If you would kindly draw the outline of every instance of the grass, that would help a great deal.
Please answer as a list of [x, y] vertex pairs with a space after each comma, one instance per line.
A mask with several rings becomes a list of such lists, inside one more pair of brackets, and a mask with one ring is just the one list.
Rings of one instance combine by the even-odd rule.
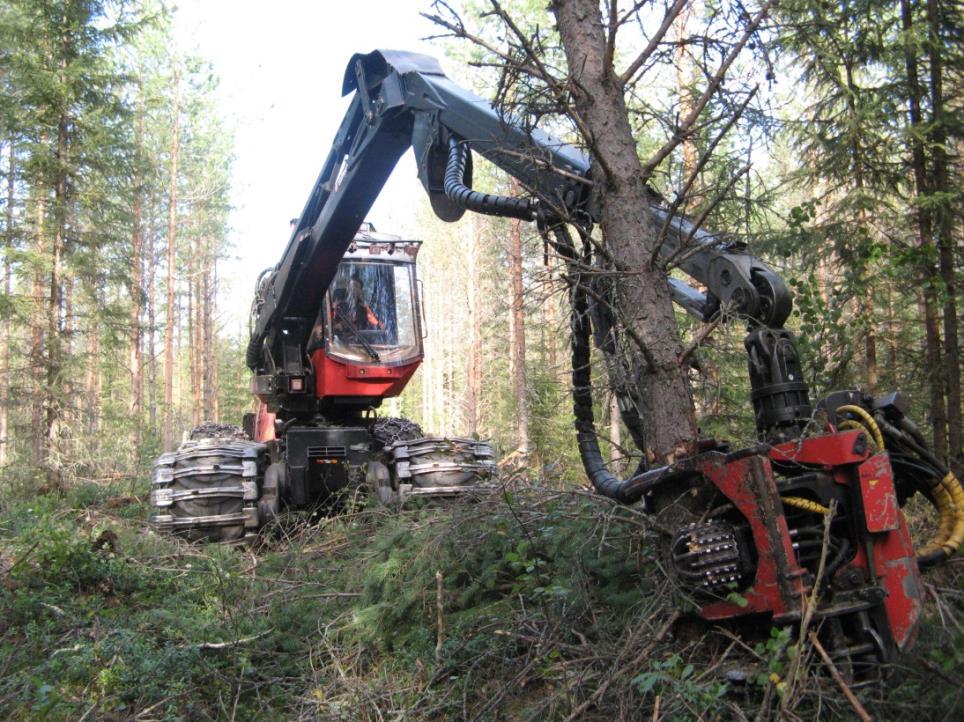
[[[14, 719], [418, 719], [694, 719], [847, 718], [852, 710], [817, 664], [804, 664], [801, 678], [789, 693], [778, 684], [796, 650], [788, 633], [763, 629], [755, 640], [684, 619], [672, 626], [678, 601], [660, 567], [659, 541], [640, 514], [579, 492], [525, 487], [481, 502], [426, 505], [392, 513], [358, 503], [340, 516], [311, 521], [293, 515], [265, 533], [260, 549], [197, 547], [149, 531], [143, 481], [133, 486], [77, 485], [65, 497], [17, 495], [0, 503], [0, 717]], [[963, 602], [960, 560], [928, 576], [927, 618], [917, 647], [887, 683], [857, 690], [877, 719], [902, 719], [911, 709], [917, 719], [954, 719], [961, 703], [964, 638], [959, 623]]]

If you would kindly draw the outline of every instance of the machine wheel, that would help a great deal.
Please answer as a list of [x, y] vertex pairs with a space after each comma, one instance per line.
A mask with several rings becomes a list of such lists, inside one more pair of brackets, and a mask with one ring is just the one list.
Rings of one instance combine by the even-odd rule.
[[[254, 537], [260, 525], [258, 509], [259, 489], [258, 481], [266, 449], [266, 445], [246, 440], [238, 427], [207, 424], [192, 432], [192, 439], [183, 443], [176, 451], [162, 455], [156, 462], [152, 481], [151, 506], [155, 508], [150, 522], [155, 528], [194, 541], [237, 543]], [[199, 431], [219, 434], [213, 436], [195, 437]]]

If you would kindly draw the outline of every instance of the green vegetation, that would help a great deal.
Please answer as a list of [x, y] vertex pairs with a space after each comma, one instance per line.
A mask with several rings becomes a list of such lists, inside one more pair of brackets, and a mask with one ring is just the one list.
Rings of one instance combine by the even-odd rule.
[[[743, 630], [745, 643], [684, 616], [672, 626], [677, 598], [661, 570], [659, 540], [640, 514], [584, 493], [543, 488], [516, 490], [482, 501], [415, 508], [393, 513], [359, 504], [344, 515], [313, 520], [290, 516], [263, 537], [261, 548], [192, 547], [147, 531], [143, 480], [133, 486], [76, 485], [64, 496], [4, 497], [0, 516], [0, 715], [20, 719], [228, 719], [454, 719], [652, 719], [657, 705], [661, 719], [734, 719], [786, 715], [788, 719], [849, 716], [851, 709], [819, 664], [807, 659], [795, 681], [784, 678], [799, 650], [786, 630]], [[911, 703], [922, 718], [941, 719], [960, 706], [964, 636], [958, 627], [964, 593], [956, 564], [931, 578], [927, 620], [916, 650], [885, 683], [858, 689], [863, 703], [880, 719], [897, 719]], [[439, 601], [444, 632], [439, 640]]]

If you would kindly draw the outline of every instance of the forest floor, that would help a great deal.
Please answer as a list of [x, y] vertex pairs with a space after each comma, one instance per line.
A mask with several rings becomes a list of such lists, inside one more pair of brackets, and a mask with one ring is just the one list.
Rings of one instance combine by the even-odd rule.
[[[661, 569], [659, 542], [644, 516], [584, 492], [534, 487], [509, 478], [505, 492], [480, 501], [433, 504], [391, 512], [359, 503], [320, 521], [291, 516], [264, 535], [260, 548], [199, 547], [154, 534], [147, 526], [146, 479], [108, 484], [77, 484], [65, 495], [8, 494], [0, 500], [0, 717], [7, 719], [140, 719], [525, 720], [852, 719], [856, 713], [808, 644], [786, 630], [732, 630], [701, 625], [676, 612], [679, 600]], [[964, 558], [928, 575], [925, 618], [918, 646], [882, 681], [853, 690], [874, 719], [958, 719], [964, 703]]]

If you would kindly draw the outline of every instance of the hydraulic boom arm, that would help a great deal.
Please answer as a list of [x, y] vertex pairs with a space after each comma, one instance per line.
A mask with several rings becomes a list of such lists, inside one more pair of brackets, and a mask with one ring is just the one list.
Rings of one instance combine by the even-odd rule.
[[[304, 349], [321, 298], [333, 278], [337, 264], [401, 155], [411, 146], [414, 150], [421, 180], [440, 219], [456, 221], [466, 210], [546, 222], [581, 217], [591, 220], [597, 215], [588, 202], [593, 170], [586, 154], [537, 130], [529, 132], [499, 115], [490, 103], [450, 82], [434, 58], [406, 52], [382, 50], [352, 57], [345, 74], [343, 93], [356, 92], [279, 265], [259, 286], [246, 363], [257, 373], [264, 375], [298, 362], [296, 344]], [[660, 250], [664, 258], [680, 258], [679, 267], [708, 289], [707, 294], [671, 278], [673, 298], [689, 312], [706, 320], [724, 304], [732, 311], [769, 327], [781, 327], [792, 307], [786, 286], [767, 265], [723, 239], [697, 228], [678, 216], [665, 224], [669, 230]], [[471, 189], [471, 150], [478, 152], [514, 177], [532, 194], [532, 198], [508, 198], [481, 194]], [[666, 222], [667, 211], [654, 204], [652, 211], [658, 223]]]

